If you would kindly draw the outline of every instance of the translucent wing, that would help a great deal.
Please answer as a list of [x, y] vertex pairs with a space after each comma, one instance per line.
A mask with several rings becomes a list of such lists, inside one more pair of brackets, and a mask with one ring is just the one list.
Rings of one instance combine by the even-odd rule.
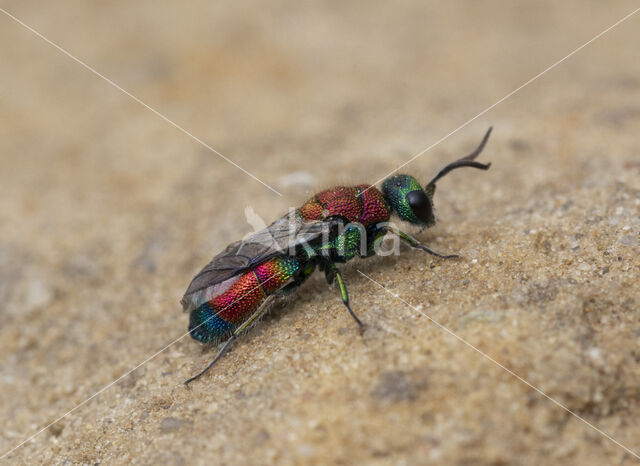
[[292, 253], [303, 244], [321, 238], [324, 231], [327, 238], [333, 221], [325, 221], [303, 222], [294, 215], [287, 215], [277, 220], [266, 228], [249, 236], [242, 240], [230, 244], [227, 248], [217, 255], [194, 277], [181, 301], [184, 310], [188, 311], [198, 306], [211, 295], [215, 295], [230, 286], [231, 278], [277, 255]]

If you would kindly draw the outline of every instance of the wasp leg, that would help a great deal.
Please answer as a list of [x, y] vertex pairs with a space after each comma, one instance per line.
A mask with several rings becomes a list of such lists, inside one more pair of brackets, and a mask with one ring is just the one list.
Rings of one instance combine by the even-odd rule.
[[269, 306], [276, 297], [276, 295], [269, 295], [263, 302], [249, 319], [248, 319], [234, 331], [232, 335], [224, 344], [216, 356], [201, 372], [185, 381], [184, 384], [187, 385], [204, 375], [208, 370], [216, 364], [216, 363], [226, 351], [233, 341], [244, 331], [263, 316], [268, 309]]
[[342, 301], [345, 306], [350, 314], [360, 327], [362, 328], [363, 324], [351, 308], [349, 302], [349, 298], [347, 289], [340, 272], [336, 266], [333, 262], [326, 262], [325, 267], [325, 274], [328, 283], [332, 284], [334, 277], [337, 282], [340, 290], [341, 296]]
[[455, 254], [447, 255], [441, 254], [423, 245], [417, 240], [408, 234], [401, 231], [393, 227], [389, 227], [387, 232], [394, 234], [412, 247], [422, 250], [434, 256], [447, 259], [452, 258], [459, 258], [460, 256]]
[[185, 381], [184, 384], [188, 386], [188, 384], [196, 380], [206, 373], [221, 357], [225, 353], [227, 349], [230, 345], [237, 337], [234, 333], [225, 343], [214, 359], [213, 359], [209, 365], [204, 368], [201, 372]]

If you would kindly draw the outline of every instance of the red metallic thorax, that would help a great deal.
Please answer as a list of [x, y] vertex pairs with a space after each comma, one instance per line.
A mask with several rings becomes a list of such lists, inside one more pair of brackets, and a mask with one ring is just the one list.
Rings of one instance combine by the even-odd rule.
[[391, 211], [381, 192], [376, 188], [368, 185], [359, 185], [354, 187], [345, 187], [341, 186], [332, 188], [319, 192], [300, 207], [299, 212], [302, 219], [307, 221], [316, 220], [322, 220], [334, 216], [341, 216], [353, 223], [360, 223], [365, 227], [381, 222], [388, 221], [390, 217]]

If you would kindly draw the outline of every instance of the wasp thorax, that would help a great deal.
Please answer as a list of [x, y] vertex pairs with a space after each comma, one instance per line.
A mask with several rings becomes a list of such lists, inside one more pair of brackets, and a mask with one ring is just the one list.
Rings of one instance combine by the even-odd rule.
[[422, 226], [432, 226], [435, 222], [433, 211], [432, 196], [425, 192], [418, 181], [414, 177], [407, 175], [395, 175], [386, 179], [382, 185], [382, 191], [389, 204], [402, 220], [411, 223]]

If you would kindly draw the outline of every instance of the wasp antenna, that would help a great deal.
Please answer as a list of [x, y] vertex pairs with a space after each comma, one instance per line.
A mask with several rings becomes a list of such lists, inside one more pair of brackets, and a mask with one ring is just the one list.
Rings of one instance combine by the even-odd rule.
[[442, 169], [438, 173], [427, 185], [427, 187], [435, 184], [435, 182], [456, 168], [465, 167], [470, 167], [484, 170], [488, 170], [491, 165], [491, 163], [484, 164], [473, 160], [481, 153], [485, 146], [492, 131], [492, 126], [487, 131], [483, 139], [477, 148], [470, 154], [449, 164]]
[[462, 158], [458, 160], [460, 161], [465, 160], [474, 160], [483, 150], [487, 142], [492, 131], [493, 127], [489, 127], [483, 138], [483, 139], [479, 145], [473, 152]]

